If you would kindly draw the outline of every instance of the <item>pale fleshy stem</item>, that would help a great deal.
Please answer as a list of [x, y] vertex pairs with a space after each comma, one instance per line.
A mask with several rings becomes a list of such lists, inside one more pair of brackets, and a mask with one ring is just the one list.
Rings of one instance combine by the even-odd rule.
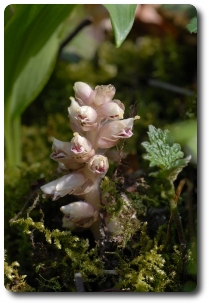
[[[101, 177], [95, 177], [97, 176], [86, 167], [84, 170], [86, 177], [93, 181], [94, 181], [94, 183], [91, 189], [88, 193], [81, 196], [79, 197], [81, 198], [85, 201], [91, 203], [91, 204], [95, 209], [98, 213], [100, 211], [101, 207], [101, 194], [100, 187]], [[93, 223], [90, 228], [91, 231], [95, 239], [95, 240], [99, 240], [101, 238], [100, 233], [100, 218], [98, 218], [98, 220]]]
[[[101, 208], [100, 204], [101, 202], [100, 197], [101, 199], [100, 186], [100, 178], [98, 178], [95, 182], [90, 192], [80, 197], [83, 197], [84, 201], [91, 203], [94, 206], [95, 210], [99, 212], [100, 208]], [[99, 240], [101, 238], [100, 233], [100, 218], [99, 218], [91, 225], [90, 229], [95, 239], [95, 240]]]
[[91, 143], [93, 148], [94, 148], [96, 152], [97, 148], [97, 141], [96, 143], [98, 132], [98, 127], [94, 128], [96, 129], [91, 130], [91, 132], [86, 132], [86, 139]]

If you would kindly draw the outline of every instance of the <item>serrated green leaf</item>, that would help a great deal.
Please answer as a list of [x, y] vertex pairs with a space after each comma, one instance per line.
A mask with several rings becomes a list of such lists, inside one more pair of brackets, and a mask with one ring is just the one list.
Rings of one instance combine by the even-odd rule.
[[160, 172], [153, 173], [150, 175], [155, 176], [160, 176], [161, 178], [165, 178], [171, 181], [175, 180], [182, 169], [187, 165], [191, 158], [191, 156], [187, 157], [188, 158], [183, 159], [184, 154], [181, 150], [181, 146], [179, 144], [174, 142], [170, 134], [169, 130], [162, 131], [161, 129], [156, 129], [154, 126], [150, 125], [148, 134], [150, 142], [142, 142], [142, 146], [146, 149], [147, 153], [144, 158], [150, 161], [150, 167], [156, 166], [160, 168]]
[[170, 169], [170, 168], [174, 161], [183, 157], [184, 155], [182, 151], [181, 153], [181, 146], [178, 144], [173, 142], [173, 140], [170, 134], [169, 130], [162, 131], [161, 129], [156, 129], [154, 126], [150, 125], [149, 128], [149, 132], [148, 132], [150, 143], [148, 142], [144, 142], [143, 141], [142, 146], [146, 149], [147, 153], [144, 158], [150, 161], [150, 166], [157, 166], [164, 170], [166, 169]]
[[187, 26], [187, 30], [188, 29], [190, 33], [197, 33], [197, 17], [193, 17], [190, 22]]
[[173, 165], [172, 164], [170, 169], [169, 169], [156, 172], [150, 174], [150, 176], [157, 177], [164, 179], [166, 179], [173, 182], [174, 181], [176, 180], [178, 175], [182, 170], [188, 164], [191, 159], [191, 156], [189, 156], [183, 159], [180, 159], [176, 161], [175, 161]]
[[135, 16], [136, 4], [106, 4], [104, 5], [109, 12], [112, 25], [114, 31], [115, 39], [116, 46], [119, 47], [123, 42], [132, 28]]

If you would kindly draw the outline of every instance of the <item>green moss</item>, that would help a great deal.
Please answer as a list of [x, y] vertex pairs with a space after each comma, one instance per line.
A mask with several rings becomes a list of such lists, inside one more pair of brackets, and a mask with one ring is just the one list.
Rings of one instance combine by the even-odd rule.
[[[102, 181], [100, 185], [100, 187], [102, 191], [102, 197], [105, 202], [104, 207], [104, 208], [108, 214], [112, 216], [116, 216], [120, 211], [121, 210], [124, 203], [124, 202], [123, 198], [119, 195], [119, 190], [118, 192], [116, 181], [113, 181], [111, 180], [107, 177], [105, 177]], [[109, 204], [107, 204], [105, 203], [109, 202]]]
[[[174, 247], [166, 252], [163, 244], [160, 243], [164, 241], [165, 234], [164, 233], [164, 227], [160, 227], [155, 238], [153, 239], [149, 238], [146, 232], [147, 227], [147, 223], [143, 223], [139, 233], [139, 242], [137, 242], [133, 245], [130, 259], [127, 258], [120, 253], [119, 254], [119, 281], [117, 284], [117, 288], [124, 289], [135, 292], [180, 292], [187, 285], [185, 275], [183, 276], [181, 272], [182, 264], [182, 253], [178, 245], [174, 245]], [[195, 285], [195, 281], [190, 282]]]
[[4, 274], [5, 278], [4, 280], [5, 288], [10, 291], [13, 292], [32, 292], [36, 290], [26, 283], [26, 279], [27, 275], [20, 275], [18, 271], [19, 266], [20, 266], [18, 262], [16, 261], [15, 261], [10, 264], [6, 261], [6, 254], [5, 256], [4, 269]]
[[[91, 239], [74, 233], [67, 230], [57, 229], [51, 229], [47, 227], [44, 220], [46, 216], [40, 208], [42, 200], [38, 195], [34, 202], [27, 210], [24, 217], [19, 218], [11, 222], [12, 227], [23, 232], [24, 236], [28, 236], [24, 242], [31, 245], [25, 250], [24, 257], [29, 258], [30, 266], [24, 274], [24, 265], [20, 266], [21, 274], [27, 275], [27, 284], [25, 281], [25, 277], [18, 279], [20, 288], [14, 287], [10, 284], [10, 290], [15, 291], [18, 289], [22, 291], [33, 291], [31, 287], [35, 287], [36, 291], [55, 292], [76, 291], [74, 280], [74, 276], [76, 272], [81, 272], [85, 286], [88, 291], [99, 291], [109, 287], [122, 290], [123, 289], [134, 292], [157, 292], [172, 291], [174, 292], [188, 289], [187, 282], [196, 282], [188, 276], [182, 288], [183, 277], [181, 272], [182, 266], [182, 253], [179, 246], [174, 243], [175, 231], [172, 231], [171, 241], [166, 250], [164, 250], [164, 244], [166, 237], [166, 225], [160, 226], [153, 239], [149, 236], [147, 232], [148, 223], [142, 222], [130, 235], [123, 247], [120, 240], [109, 241], [108, 249], [100, 244], [91, 245]], [[111, 267], [116, 270], [116, 274], [112, 276], [107, 276], [104, 270]], [[189, 253], [189, 261], [195, 261], [191, 251]], [[9, 275], [9, 269], [7, 269], [5, 274]], [[125, 229], [124, 234], [127, 234]]]

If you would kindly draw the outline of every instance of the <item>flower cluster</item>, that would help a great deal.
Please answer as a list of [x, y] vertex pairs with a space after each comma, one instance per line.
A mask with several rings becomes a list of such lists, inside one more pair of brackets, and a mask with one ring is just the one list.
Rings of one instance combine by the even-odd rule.
[[52, 197], [52, 200], [56, 200], [68, 194], [73, 194], [80, 197], [81, 201], [71, 203], [66, 206], [61, 207], [61, 211], [64, 213], [63, 222], [64, 227], [73, 229], [77, 227], [87, 228], [97, 221], [100, 208], [99, 183], [108, 171], [109, 165], [108, 159], [105, 155], [107, 149], [116, 145], [121, 139], [130, 138], [133, 134], [132, 130], [134, 121], [138, 116], [133, 118], [123, 119], [125, 107], [121, 101], [113, 98], [116, 91], [114, 86], [108, 85], [96, 86], [94, 90], [87, 84], [82, 82], [76, 82], [73, 87], [75, 92], [75, 98], [70, 97], [71, 103], [68, 112], [70, 120], [70, 126], [74, 133], [71, 142], [63, 142], [54, 138], [52, 149], [51, 158], [59, 163], [62, 168], [70, 172], [40, 188], [47, 195]]

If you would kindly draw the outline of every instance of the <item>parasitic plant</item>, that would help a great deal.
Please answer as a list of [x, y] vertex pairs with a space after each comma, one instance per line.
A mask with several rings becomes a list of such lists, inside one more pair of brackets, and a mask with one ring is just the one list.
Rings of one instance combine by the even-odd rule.
[[54, 138], [52, 148], [51, 158], [59, 163], [59, 168], [65, 170], [65, 175], [57, 179], [42, 186], [41, 189], [45, 196], [50, 196], [54, 201], [66, 195], [71, 194], [78, 197], [78, 201], [62, 206], [60, 210], [64, 214], [63, 219], [63, 227], [71, 229], [82, 228], [90, 228], [96, 239], [100, 237], [99, 230], [99, 222], [100, 224], [99, 214], [101, 206], [100, 197], [100, 183], [102, 178], [104, 178], [109, 168], [108, 158], [105, 156], [107, 149], [116, 146], [121, 139], [130, 138], [133, 134], [132, 129], [135, 120], [140, 118], [138, 115], [133, 118], [123, 119], [125, 107], [121, 101], [113, 98], [116, 91], [114, 85], [106, 85], [96, 86], [94, 90], [87, 84], [83, 82], [76, 82], [73, 87], [75, 92], [75, 98], [70, 97], [71, 104], [68, 110], [70, 121], [70, 126], [74, 133], [71, 142], [63, 142]]

